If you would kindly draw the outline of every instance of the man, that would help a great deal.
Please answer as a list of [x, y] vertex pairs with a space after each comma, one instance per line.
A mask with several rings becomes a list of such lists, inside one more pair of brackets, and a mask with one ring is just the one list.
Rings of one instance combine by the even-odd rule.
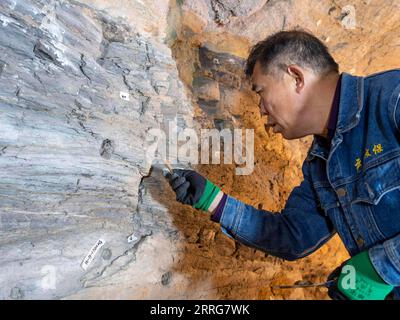
[[254, 90], [260, 97], [260, 112], [268, 117], [267, 126], [287, 139], [295, 139], [314, 134], [314, 140], [302, 168], [304, 179], [298, 187], [294, 188], [283, 210], [276, 214], [247, 205], [225, 194], [215, 185], [193, 170], [175, 170], [169, 179], [178, 201], [211, 213], [212, 220], [220, 223], [224, 233], [240, 242], [284, 259], [293, 260], [307, 256], [322, 246], [337, 232], [352, 257], [332, 273], [329, 294], [333, 299], [371, 299], [400, 298], [400, 286], [400, 70], [392, 70], [364, 77], [353, 76], [346, 73], [339, 74], [338, 66], [322, 42], [309, 33], [299, 30], [279, 32], [256, 44], [251, 51], [246, 64], [246, 73], [250, 78]]

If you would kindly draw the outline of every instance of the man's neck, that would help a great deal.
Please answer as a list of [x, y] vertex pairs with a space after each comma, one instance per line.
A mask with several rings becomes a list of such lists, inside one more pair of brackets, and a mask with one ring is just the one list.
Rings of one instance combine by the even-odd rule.
[[317, 127], [315, 135], [321, 136], [328, 139], [328, 125], [332, 110], [332, 106], [335, 94], [336, 88], [341, 74], [334, 74], [330, 75], [321, 80], [316, 88], [316, 92], [314, 104], [315, 110], [319, 116], [318, 120], [320, 125], [318, 129], [318, 126]]

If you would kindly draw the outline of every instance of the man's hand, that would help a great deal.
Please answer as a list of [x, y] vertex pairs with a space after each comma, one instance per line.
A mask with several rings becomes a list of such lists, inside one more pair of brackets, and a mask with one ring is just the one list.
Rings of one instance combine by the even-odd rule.
[[223, 194], [218, 187], [193, 170], [188, 170], [174, 169], [172, 173], [166, 176], [169, 181], [169, 183], [176, 194], [176, 200], [184, 204], [188, 204], [200, 210], [212, 212], [216, 207], [221, 199]]
[[334, 280], [328, 291], [328, 295], [335, 300], [343, 300], [347, 299], [354, 300], [384, 300], [389, 293], [393, 290], [393, 286], [387, 284], [377, 273], [370, 260], [368, 251], [364, 251], [353, 257], [334, 270], [328, 278], [328, 280]]

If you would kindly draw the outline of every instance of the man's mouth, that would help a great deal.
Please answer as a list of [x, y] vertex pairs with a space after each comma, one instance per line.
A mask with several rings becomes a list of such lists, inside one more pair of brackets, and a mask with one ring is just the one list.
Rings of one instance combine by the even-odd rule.
[[271, 127], [272, 129], [274, 134], [275, 133], [281, 132], [281, 130], [279, 124], [276, 122], [272, 122], [270, 123], [265, 123], [264, 126], [266, 131], [268, 132]]
[[268, 132], [269, 128], [274, 128], [274, 126], [278, 123], [265, 123], [264, 125], [266, 130], [267, 130]]

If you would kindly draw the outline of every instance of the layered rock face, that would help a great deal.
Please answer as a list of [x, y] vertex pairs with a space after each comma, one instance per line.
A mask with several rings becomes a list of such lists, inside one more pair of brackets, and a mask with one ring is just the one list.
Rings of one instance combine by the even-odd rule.
[[239, 244], [222, 233], [218, 225], [210, 221], [208, 215], [179, 204], [157, 166], [151, 167], [155, 154], [149, 151], [150, 129], [166, 129], [172, 121], [178, 128], [254, 129], [254, 170], [251, 175], [235, 175], [237, 164], [203, 165], [194, 167], [231, 195], [259, 208], [279, 213], [292, 189], [301, 181], [301, 165], [311, 141], [310, 137], [294, 141], [285, 141], [278, 135], [265, 131], [257, 106], [258, 102], [243, 74], [244, 61], [251, 45], [273, 32], [298, 26], [308, 29], [324, 40], [345, 72], [364, 74], [399, 66], [399, 5], [397, 1], [355, 1], [350, 5], [344, 1], [267, 1], [210, 0], [182, 1], [40, 1], [4, 0], [0, 7], [0, 299], [68, 298], [135, 299], [237, 299], [327, 298], [325, 288], [297, 289], [278, 289], [273, 286], [301, 281], [323, 282], [329, 273], [348, 256], [337, 236], [313, 255], [291, 263]]
[[[1, 269], [0, 276], [1, 298], [59, 298], [96, 284], [98, 280], [116, 272], [133, 261], [138, 247], [151, 232], [135, 226], [133, 221], [140, 196], [139, 187], [143, 177], [149, 174], [152, 162], [146, 153], [146, 139], [149, 129], [162, 128], [166, 122], [179, 120], [181, 126], [189, 126], [192, 107], [186, 98], [169, 48], [128, 26], [82, 4], [71, 2], [2, 1], [1, 6], [1, 124], [0, 128], [1, 150]], [[104, 243], [93, 261], [89, 258], [82, 268], [81, 263], [99, 239]]]

